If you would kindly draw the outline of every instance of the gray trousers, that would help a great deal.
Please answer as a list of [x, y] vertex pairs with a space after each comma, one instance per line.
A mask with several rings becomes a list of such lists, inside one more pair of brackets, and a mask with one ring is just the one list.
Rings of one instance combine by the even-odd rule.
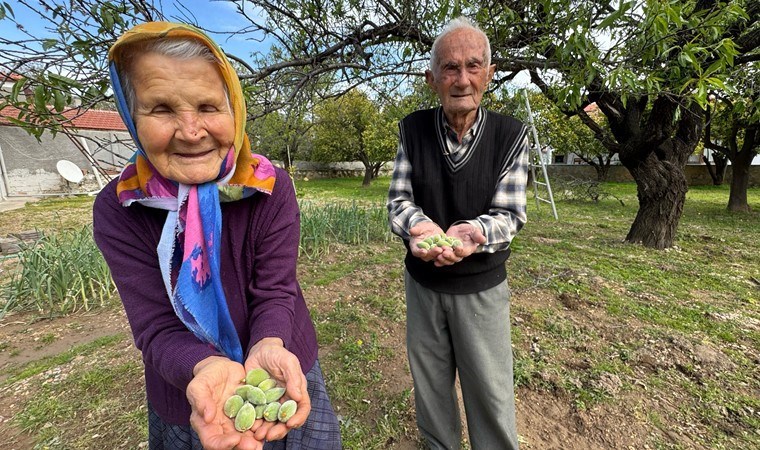
[[430, 449], [461, 449], [461, 422], [455, 387], [455, 376], [458, 369], [471, 446], [472, 450], [509, 450], [518, 448], [515, 413], [509, 306], [510, 292], [506, 281], [493, 288], [473, 294], [459, 295], [439, 293], [421, 286], [405, 271], [405, 284], [407, 308], [407, 352], [414, 383], [417, 424]]

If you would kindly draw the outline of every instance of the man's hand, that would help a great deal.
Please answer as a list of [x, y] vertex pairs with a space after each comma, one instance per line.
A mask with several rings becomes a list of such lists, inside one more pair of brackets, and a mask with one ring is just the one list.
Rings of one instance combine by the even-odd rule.
[[198, 363], [194, 369], [194, 376], [187, 388], [186, 394], [192, 409], [190, 420], [192, 426], [199, 436], [204, 449], [211, 450], [263, 450], [263, 441], [255, 439], [252, 429], [242, 433], [235, 430], [233, 420], [227, 417], [223, 411], [224, 404], [245, 377], [245, 370], [243, 365], [223, 357], [212, 356]]
[[441, 254], [436, 257], [435, 261], [435, 265], [439, 267], [454, 264], [459, 262], [476, 251], [479, 245], [485, 243], [486, 239], [480, 229], [468, 223], [461, 223], [450, 227], [447, 231], [445, 235], [458, 238], [463, 244], [454, 248], [446, 247]]
[[277, 422], [264, 422], [255, 430], [254, 435], [256, 439], [270, 441], [282, 439], [293, 428], [300, 427], [306, 421], [311, 409], [310, 399], [307, 390], [307, 380], [301, 368], [298, 358], [284, 347], [282, 341], [278, 338], [264, 338], [255, 344], [251, 349], [245, 364], [246, 371], [259, 367], [263, 368], [269, 372], [270, 376], [285, 386], [286, 392], [279, 402], [283, 402], [289, 398], [297, 402], [297, 413], [285, 423]]
[[436, 235], [443, 234], [442, 230], [438, 225], [431, 221], [424, 221], [416, 225], [409, 230], [410, 238], [410, 247], [412, 255], [421, 259], [426, 262], [435, 260], [445, 251], [441, 248], [435, 247], [426, 250], [418, 247], [417, 244], [427, 238]]

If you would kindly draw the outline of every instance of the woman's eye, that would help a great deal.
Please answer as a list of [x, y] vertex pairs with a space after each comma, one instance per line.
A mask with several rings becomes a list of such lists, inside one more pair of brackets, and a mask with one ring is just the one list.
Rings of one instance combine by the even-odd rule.
[[166, 113], [172, 112], [171, 111], [171, 110], [168, 106], [164, 105], [158, 105], [153, 108], [151, 112], [155, 114]]
[[199, 110], [202, 112], [215, 112], [219, 110], [214, 106], [209, 104], [208, 104], [204, 104], [200, 106]]

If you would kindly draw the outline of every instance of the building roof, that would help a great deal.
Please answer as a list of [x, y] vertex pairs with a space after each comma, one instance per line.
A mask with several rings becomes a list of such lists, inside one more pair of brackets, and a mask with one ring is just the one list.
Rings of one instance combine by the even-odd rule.
[[22, 76], [16, 73], [11, 73], [9, 74], [4, 72], [0, 72], [0, 83], [2, 83], [8, 81], [14, 81], [18, 80], [22, 78]]
[[[126, 131], [127, 129], [117, 111], [95, 110], [90, 109], [85, 111], [78, 109], [63, 110], [62, 115], [71, 121], [63, 125], [66, 126], [81, 129], [85, 129], [115, 131]], [[0, 110], [0, 125], [4, 125], [17, 126], [6, 119], [8, 117], [17, 118], [20, 110], [10, 106], [8, 106]]]

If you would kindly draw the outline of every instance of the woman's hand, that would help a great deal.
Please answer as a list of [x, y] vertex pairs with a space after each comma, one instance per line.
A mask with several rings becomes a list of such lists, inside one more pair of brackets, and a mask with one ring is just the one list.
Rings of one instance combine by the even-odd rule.
[[285, 386], [286, 390], [284, 397], [280, 399], [281, 403], [289, 398], [297, 402], [297, 413], [285, 423], [277, 422], [265, 422], [254, 431], [255, 438], [261, 441], [270, 441], [282, 439], [293, 428], [300, 427], [306, 421], [311, 409], [310, 399], [307, 390], [307, 382], [297, 357], [285, 348], [280, 338], [264, 338], [255, 344], [251, 349], [245, 364], [246, 371], [260, 367], [268, 371], [270, 376]]
[[211, 450], [263, 450], [263, 442], [254, 438], [254, 430], [262, 421], [258, 421], [251, 430], [241, 433], [234, 428], [234, 422], [224, 414], [223, 408], [226, 401], [240, 385], [246, 374], [244, 367], [240, 364], [223, 357], [215, 356], [204, 359], [194, 367], [194, 377], [187, 387], [186, 394], [192, 409], [190, 420], [192, 426], [199, 436], [204, 449]]

